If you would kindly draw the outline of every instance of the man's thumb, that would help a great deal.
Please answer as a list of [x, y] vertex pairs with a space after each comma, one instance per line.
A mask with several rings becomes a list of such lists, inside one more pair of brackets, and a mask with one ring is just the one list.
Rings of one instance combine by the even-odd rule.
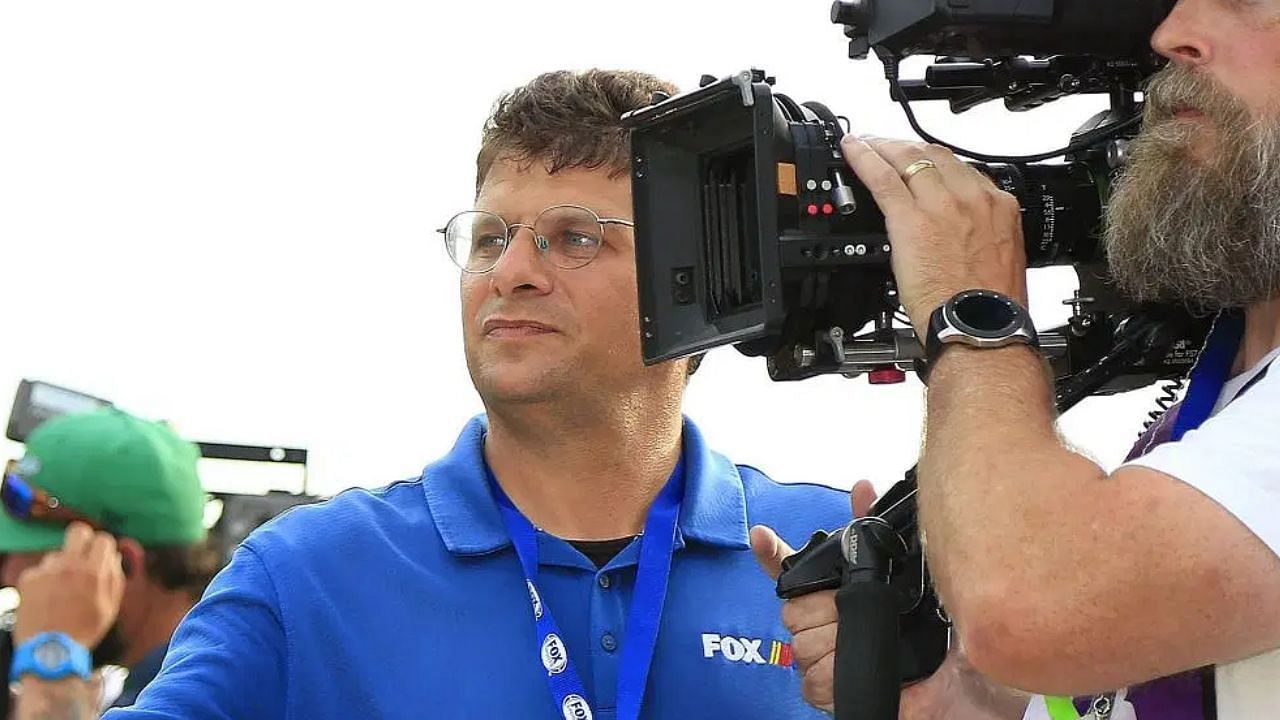
[[781, 565], [783, 560], [796, 552], [771, 529], [762, 525], [752, 527], [750, 534], [751, 546], [758, 562], [771, 579], [776, 580], [781, 572]]
[[865, 479], [857, 481], [851, 491], [851, 499], [854, 517], [863, 517], [868, 515], [877, 498], [877, 494], [871, 482]]

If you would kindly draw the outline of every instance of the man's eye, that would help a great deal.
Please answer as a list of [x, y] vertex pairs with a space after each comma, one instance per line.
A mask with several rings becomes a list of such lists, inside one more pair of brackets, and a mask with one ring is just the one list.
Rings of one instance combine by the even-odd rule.
[[599, 239], [591, 235], [569, 231], [564, 234], [564, 244], [571, 247], [586, 248], [594, 247], [600, 243]]

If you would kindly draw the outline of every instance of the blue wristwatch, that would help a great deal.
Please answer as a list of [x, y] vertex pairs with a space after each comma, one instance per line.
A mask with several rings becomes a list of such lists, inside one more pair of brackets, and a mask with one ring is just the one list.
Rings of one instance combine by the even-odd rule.
[[19, 682], [24, 675], [29, 674], [45, 680], [58, 680], [74, 675], [86, 680], [90, 678], [92, 662], [90, 651], [63, 632], [42, 632], [15, 648], [12, 658], [10, 672], [10, 682]]

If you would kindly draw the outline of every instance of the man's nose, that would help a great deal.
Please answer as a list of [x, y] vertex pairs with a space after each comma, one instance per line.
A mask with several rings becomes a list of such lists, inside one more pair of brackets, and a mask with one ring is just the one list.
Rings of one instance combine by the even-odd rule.
[[1187, 0], [1180, 0], [1155, 32], [1151, 40], [1152, 47], [1156, 52], [1172, 61], [1192, 66], [1204, 65], [1212, 59], [1211, 45], [1204, 29], [1209, 18], [1206, 13], [1221, 11], [1217, 9], [1207, 10], [1202, 2]]
[[549, 292], [553, 284], [553, 271], [548, 260], [540, 246], [540, 240], [530, 227], [521, 226], [513, 229], [508, 245], [491, 273], [491, 281], [498, 293], [504, 295], [513, 293], [522, 288], [544, 293]]

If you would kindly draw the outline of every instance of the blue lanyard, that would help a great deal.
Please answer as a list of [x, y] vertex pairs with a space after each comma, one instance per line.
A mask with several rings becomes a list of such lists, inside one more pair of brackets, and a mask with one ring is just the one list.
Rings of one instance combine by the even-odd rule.
[[1218, 400], [1236, 358], [1243, 333], [1244, 324], [1243, 315], [1234, 311], [1225, 311], [1219, 315], [1191, 374], [1189, 388], [1175, 419], [1171, 440], [1178, 442], [1186, 432], [1198, 428], [1210, 415]]
[[[656, 643], [674, 549], [676, 525], [684, 492], [684, 475], [682, 458], [671, 477], [656, 498], [649, 512], [641, 540], [639, 564], [631, 607], [626, 621], [616, 699], [618, 720], [638, 720]], [[556, 706], [567, 720], [591, 720], [593, 716], [587, 694], [550, 610], [543, 601], [538, 586], [538, 547], [535, 527], [517, 509], [490, 473], [489, 480], [516, 553], [525, 572], [537, 633], [537, 653], [546, 672], [548, 685]]]

